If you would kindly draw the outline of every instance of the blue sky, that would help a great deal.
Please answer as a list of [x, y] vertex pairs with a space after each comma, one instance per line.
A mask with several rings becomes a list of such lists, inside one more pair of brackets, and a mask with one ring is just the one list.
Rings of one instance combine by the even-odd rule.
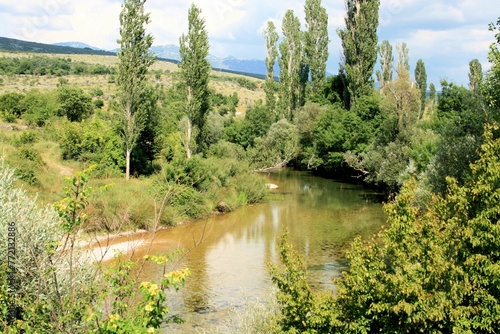
[[[489, 23], [495, 21], [500, 14], [500, 1], [496, 0], [381, 0], [380, 13], [379, 42], [386, 39], [393, 43], [406, 42], [410, 52], [410, 62], [412, 73], [417, 59], [422, 59], [426, 66], [429, 81], [438, 87], [441, 78], [466, 86], [468, 82], [468, 62], [476, 57], [481, 61], [484, 70], [488, 69], [487, 54], [494, 35], [486, 30]], [[273, 20], [278, 26], [287, 9], [293, 9], [304, 25], [303, 5], [305, 0], [251, 0], [167, 0], [147, 0], [146, 8], [151, 14], [152, 21], [148, 28], [155, 38], [155, 45], [178, 44], [179, 36], [187, 30], [187, 12], [192, 1], [202, 8], [210, 38], [211, 53], [219, 57], [230, 56], [249, 59], [262, 59], [266, 56], [262, 31], [268, 20]], [[119, 27], [118, 18], [121, 0], [0, 0], [0, 36], [47, 43], [78, 41], [104, 49], [116, 49]], [[340, 42], [335, 30], [344, 26], [343, 16], [345, 12], [344, 0], [322, 0], [329, 16], [330, 56], [327, 66], [328, 72], [337, 73], [341, 52]]]

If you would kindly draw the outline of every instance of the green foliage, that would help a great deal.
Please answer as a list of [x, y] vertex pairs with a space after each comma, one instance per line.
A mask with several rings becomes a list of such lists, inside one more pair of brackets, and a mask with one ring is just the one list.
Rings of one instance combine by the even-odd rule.
[[51, 117], [55, 115], [56, 110], [59, 110], [59, 103], [54, 93], [43, 93], [33, 90], [26, 94], [26, 95], [18, 104], [20, 113], [25, 120], [27, 125], [36, 126], [43, 126]]
[[38, 76], [53, 75], [58, 75], [56, 76], [75, 74], [75, 75], [102, 74], [110, 74], [114, 73], [114, 68], [99, 64], [90, 64], [82, 62], [74, 62], [69, 58], [55, 57], [51, 57], [36, 55], [28, 57], [0, 57], [0, 74], [7, 75], [11, 75], [15, 74], [20, 75], [34, 75]]
[[182, 35], [180, 39], [180, 54], [181, 60], [179, 64], [180, 73], [183, 97], [185, 102], [185, 106], [184, 113], [187, 117], [189, 121], [186, 128], [186, 154], [188, 158], [191, 157], [190, 145], [193, 126], [198, 133], [196, 140], [199, 150], [205, 150], [205, 144], [203, 142], [204, 136], [203, 131], [207, 114], [210, 108], [210, 92], [208, 87], [209, 79], [209, 74], [211, 67], [207, 58], [209, 50], [208, 34], [205, 27], [205, 20], [201, 16], [201, 9], [192, 3], [188, 13], [188, 23], [189, 27], [187, 35]]
[[234, 92], [232, 95], [226, 96], [220, 93], [211, 92], [211, 105], [214, 111], [218, 113], [223, 116], [229, 114], [235, 115], [236, 107], [238, 104], [239, 100], [237, 92]]
[[142, 102], [141, 106], [143, 115], [142, 119], [144, 123], [137, 140], [135, 149], [131, 155], [131, 161], [132, 163], [131, 172], [135, 174], [144, 175], [151, 175], [154, 171], [153, 162], [159, 154], [163, 145], [163, 139], [161, 135], [161, 122], [162, 112], [158, 106], [159, 94], [158, 90], [148, 86], [143, 92], [141, 98]]
[[[420, 91], [421, 95], [421, 107], [422, 113], [425, 110], [427, 91], [427, 76], [425, 66], [423, 60], [419, 59], [417, 62], [415, 69], [415, 82], [416, 80], [417, 87]], [[423, 114], [421, 116], [422, 118]]]
[[[132, 271], [134, 264], [119, 257], [113, 264], [106, 264], [106, 270], [94, 263], [89, 263], [89, 254], [83, 254], [81, 249], [76, 245], [79, 230], [86, 219], [85, 210], [87, 206], [89, 190], [88, 184], [89, 170], [83, 171], [68, 179], [65, 198], [54, 205], [61, 219], [52, 208], [41, 209], [21, 190], [13, 188], [13, 171], [4, 166], [2, 161], [0, 169], [0, 199], [3, 204], [0, 208], [0, 231], [2, 247], [6, 248], [8, 222], [14, 222], [17, 230], [15, 267], [17, 283], [16, 290], [7, 290], [7, 273], [4, 267], [0, 267], [0, 330], [5, 333], [91, 333], [155, 333], [164, 321], [180, 321], [177, 316], [166, 317], [168, 310], [165, 304], [167, 289], [179, 290], [189, 273], [188, 268], [170, 272], [166, 271], [166, 264], [173, 259], [175, 255], [165, 255], [147, 256], [143, 261], [151, 261], [161, 266], [162, 275], [157, 282], [140, 282], [138, 279], [140, 272]], [[17, 318], [13, 324], [7, 323], [9, 306], [16, 306], [21, 310], [22, 316]], [[7, 263], [5, 253], [1, 263]]]
[[23, 145], [36, 143], [35, 142], [39, 139], [36, 133], [32, 131], [23, 131], [20, 135], [13, 138], [12, 143], [14, 146], [19, 147]]
[[280, 259], [283, 269], [270, 264], [270, 269], [273, 282], [279, 290], [277, 293], [277, 300], [281, 307], [281, 313], [278, 319], [278, 323], [283, 333], [330, 333], [333, 324], [337, 324], [336, 316], [333, 310], [333, 296], [327, 293], [313, 293], [307, 282], [307, 275], [306, 266], [293, 248], [288, 243], [287, 232], [279, 240], [278, 244], [280, 251]]
[[296, 109], [301, 105], [300, 96], [300, 86], [302, 54], [302, 49], [300, 25], [300, 21], [294, 14], [293, 10], [287, 10], [283, 19], [282, 28], [283, 38], [279, 45], [280, 56], [278, 57], [278, 61], [280, 68], [280, 76], [279, 109], [280, 113], [277, 118], [279, 119], [284, 118], [291, 122], [294, 118]]
[[394, 59], [393, 54], [393, 50], [392, 46], [388, 40], [384, 40], [378, 47], [378, 51], [380, 58], [381, 71], [376, 70], [376, 75], [379, 83], [379, 87], [382, 88], [386, 85], [385, 84], [392, 81], [393, 71], [393, 65]]
[[[374, 139], [364, 152], [358, 150], [358, 155], [351, 151], [344, 156], [347, 164], [359, 172], [365, 177], [365, 181], [372, 183], [391, 192], [395, 192], [409, 176], [423, 172], [431, 154], [433, 144], [428, 142], [424, 145], [421, 143], [418, 126], [420, 110], [420, 91], [414, 86], [404, 65], [398, 65], [398, 78], [394, 81], [386, 83], [382, 89], [382, 100], [377, 107], [376, 97], [362, 101], [366, 98], [360, 98], [357, 104], [365, 106], [359, 110], [356, 104], [353, 109], [366, 120], [371, 120], [366, 129], [370, 129]], [[417, 164], [412, 157], [418, 158]]]
[[256, 138], [265, 136], [272, 123], [272, 117], [267, 108], [262, 105], [257, 105], [247, 110], [244, 120], [234, 120], [224, 130], [225, 138], [229, 141], [240, 145], [246, 148], [254, 146]]
[[97, 164], [97, 174], [104, 175], [109, 173], [114, 174], [118, 172], [124, 168], [125, 161], [121, 147], [121, 140], [118, 134], [116, 134], [111, 126], [102, 120], [96, 119], [90, 122], [74, 123], [63, 123], [59, 140], [63, 159], [71, 159], [93, 164]]
[[276, 108], [276, 100], [277, 84], [275, 81], [274, 65], [275, 65], [278, 54], [277, 43], [279, 38], [275, 25], [272, 21], [267, 21], [267, 27], [263, 34], [266, 41], [266, 68], [267, 72], [266, 77], [264, 84], [264, 90], [266, 94], [266, 106], [268, 110], [274, 117], [276, 120], [278, 117], [278, 112]]
[[447, 192], [443, 195], [436, 195], [424, 202], [416, 198], [416, 182], [411, 182], [404, 187], [393, 203], [386, 205], [388, 217], [388, 228], [379, 235], [381, 243], [377, 238], [363, 246], [358, 239], [350, 253], [351, 269], [338, 283], [339, 289], [337, 300], [344, 329], [353, 332], [402, 332], [407, 333], [420, 331], [428, 333], [494, 333], [499, 326], [500, 312], [498, 293], [499, 273], [497, 269], [500, 257], [495, 241], [499, 236], [497, 225], [498, 201], [500, 140], [493, 140], [491, 129], [487, 129], [480, 159], [471, 166], [471, 179], [462, 187], [450, 178]]
[[377, 45], [378, 41], [377, 33], [379, 13], [380, 1], [376, 0], [371, 1], [357, 0], [351, 1], [346, 1], [347, 14], [345, 18], [345, 30], [336, 30], [342, 42], [344, 61], [342, 70], [346, 76], [348, 89], [350, 97], [349, 105], [354, 105], [359, 97], [365, 95], [369, 95], [373, 87], [373, 70], [376, 62], [378, 49]]
[[276, 123], [272, 124], [265, 137], [258, 137], [255, 141], [254, 147], [250, 150], [248, 152], [253, 165], [258, 169], [278, 168], [286, 166], [291, 160], [297, 157], [299, 149], [299, 138], [296, 126], [284, 119], [282, 119]]
[[437, 109], [437, 127], [436, 131], [440, 134], [436, 156], [429, 171], [429, 176], [433, 189], [438, 192], [444, 192], [446, 188], [446, 177], [450, 176], [455, 177], [460, 184], [466, 179], [470, 172], [468, 165], [478, 158], [478, 151], [482, 143], [483, 128], [487, 118], [482, 105], [481, 98], [466, 88], [442, 81], [442, 93], [439, 97]]
[[130, 167], [131, 153], [137, 143], [139, 137], [144, 127], [149, 110], [154, 103], [149, 103], [150, 93], [147, 87], [146, 75], [149, 67], [153, 64], [154, 58], [149, 50], [153, 42], [153, 37], [146, 33], [145, 27], [150, 21], [150, 15], [144, 12], [144, 5], [146, 0], [125, 0], [120, 15], [120, 38], [118, 42], [120, 45], [117, 83], [120, 97], [120, 128], [125, 150], [126, 164], [126, 179], [128, 180], [130, 176]]
[[[321, 0], [306, 0], [304, 7], [305, 13], [305, 18], [307, 25], [307, 30], [304, 35], [305, 43], [304, 49], [305, 55], [305, 62], [310, 70], [311, 84], [311, 95], [319, 95], [322, 90], [326, 76], [326, 62], [329, 56], [328, 49], [329, 38], [328, 35], [328, 16], [325, 7], [321, 6]], [[309, 79], [309, 72], [306, 77]]]
[[59, 116], [66, 116], [70, 122], [79, 122], [84, 119], [89, 117], [93, 112], [93, 106], [91, 97], [83, 92], [80, 88], [75, 87], [71, 86], [63, 86], [57, 89], [57, 95], [59, 102], [60, 106], [58, 112], [57, 112]]
[[23, 94], [15, 93], [7, 93], [0, 96], [0, 112], [4, 112], [2, 113], [12, 115], [16, 118], [22, 117], [21, 116], [23, 111], [20, 107], [20, 103], [22, 99], [23, 101], [24, 96]]
[[371, 129], [357, 114], [347, 111], [337, 104], [330, 107], [316, 121], [312, 129], [312, 136], [313, 140], [314, 154], [319, 160], [316, 164], [320, 163], [324, 169], [331, 171], [337, 171], [341, 169], [344, 159], [344, 153], [348, 151], [357, 152], [363, 152], [373, 136]]

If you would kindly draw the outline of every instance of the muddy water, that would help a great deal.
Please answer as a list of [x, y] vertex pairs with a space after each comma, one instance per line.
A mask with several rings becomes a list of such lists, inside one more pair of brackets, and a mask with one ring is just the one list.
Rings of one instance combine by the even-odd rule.
[[[207, 328], [223, 325], [232, 308], [244, 308], [247, 303], [264, 299], [272, 286], [267, 266], [269, 262], [277, 262], [277, 239], [286, 228], [289, 232], [289, 240], [304, 257], [309, 269], [311, 285], [317, 289], [334, 289], [331, 279], [339, 276], [347, 265], [342, 255], [344, 250], [356, 235], [367, 237], [378, 231], [384, 219], [382, 208], [375, 194], [360, 187], [308, 175], [307, 173], [287, 170], [269, 175], [269, 182], [279, 186], [273, 191], [280, 199], [261, 204], [245, 207], [234, 212], [202, 221], [181, 225], [175, 228], [158, 232], [152, 245], [145, 241], [135, 254], [138, 258], [146, 253], [150, 246], [150, 253], [170, 252], [181, 247], [186, 252], [167, 269], [189, 267], [192, 272], [185, 286], [179, 292], [170, 294], [168, 304], [172, 313], [179, 314], [186, 321], [183, 325], [168, 324], [164, 332], [195, 333]], [[155, 279], [162, 274], [161, 269], [150, 266], [145, 268], [146, 279]]]

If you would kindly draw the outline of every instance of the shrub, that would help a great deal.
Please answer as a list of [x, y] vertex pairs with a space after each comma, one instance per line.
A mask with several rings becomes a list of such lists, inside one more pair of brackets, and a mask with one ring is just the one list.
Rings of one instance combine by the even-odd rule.
[[35, 143], [36, 142], [38, 138], [35, 132], [31, 131], [26, 131], [21, 133], [18, 137], [14, 137], [13, 141], [13, 145], [18, 147], [22, 145], [31, 144]]

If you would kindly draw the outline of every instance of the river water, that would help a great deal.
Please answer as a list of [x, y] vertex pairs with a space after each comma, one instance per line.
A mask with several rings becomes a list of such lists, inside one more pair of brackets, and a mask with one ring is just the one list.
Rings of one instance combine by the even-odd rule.
[[[385, 218], [382, 207], [375, 193], [358, 186], [312, 176], [307, 173], [288, 170], [269, 174], [268, 181], [279, 186], [274, 192], [276, 200], [244, 207], [234, 212], [205, 220], [183, 224], [173, 228], [157, 232], [153, 244], [146, 243], [136, 251], [134, 257], [140, 258], [149, 250], [152, 254], [170, 252], [180, 248], [185, 252], [168, 269], [190, 268], [191, 272], [184, 287], [177, 292], [169, 294], [168, 304], [172, 314], [178, 314], [185, 320], [185, 324], [168, 324], [164, 331], [171, 333], [199, 333], [203, 329], [225, 325], [225, 320], [234, 308], [243, 309], [250, 303], [265, 299], [272, 286], [267, 264], [278, 262], [277, 239], [287, 229], [289, 233], [289, 241], [304, 258], [309, 270], [309, 282], [314, 289], [335, 289], [331, 281], [348, 268], [343, 253], [355, 236], [369, 237], [378, 231]], [[144, 269], [145, 279], [156, 279], [162, 275], [162, 269], [148, 265]]]

